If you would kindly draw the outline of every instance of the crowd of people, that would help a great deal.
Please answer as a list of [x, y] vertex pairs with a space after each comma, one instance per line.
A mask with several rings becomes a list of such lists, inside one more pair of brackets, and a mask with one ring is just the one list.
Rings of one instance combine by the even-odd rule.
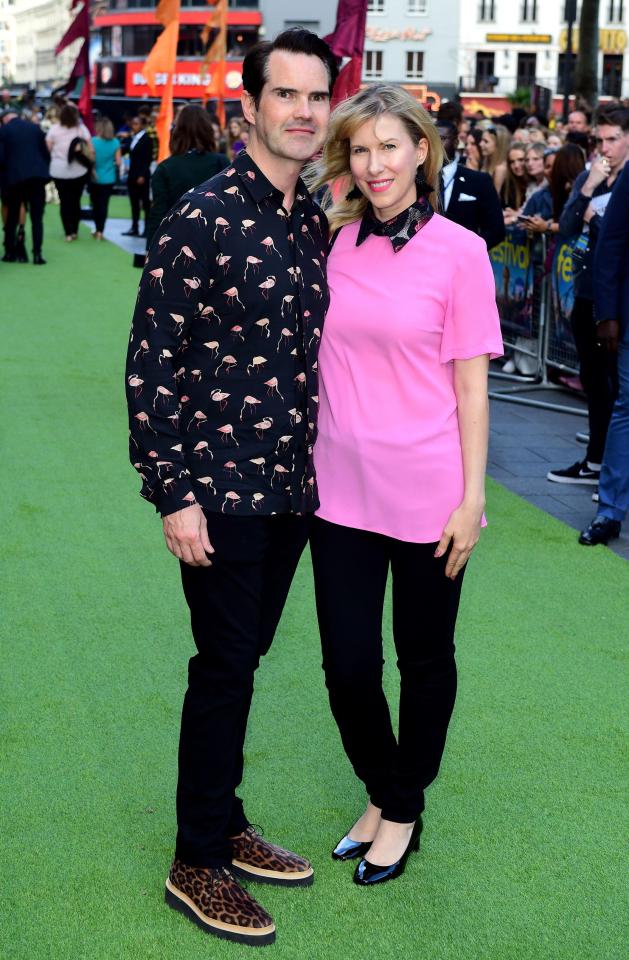
[[[96, 116], [92, 135], [74, 103], [57, 94], [47, 109], [28, 99], [19, 104], [12, 101], [8, 90], [0, 93], [0, 183], [4, 232], [4, 262], [29, 262], [26, 246], [26, 217], [30, 216], [33, 264], [43, 265], [43, 215], [46, 202], [58, 203], [66, 243], [77, 241], [80, 220], [90, 218], [94, 224], [92, 235], [97, 242], [104, 239], [110, 197], [116, 188], [125, 187], [129, 198], [132, 224], [126, 235], [151, 237], [147, 232], [149, 218], [155, 229], [159, 212], [163, 214], [180, 194], [175, 194], [181, 173], [179, 162], [157, 171], [158, 143], [155, 122], [158, 108], [142, 104], [136, 112], [125, 114], [122, 123], [116, 126], [108, 116]], [[223, 129], [215, 116], [197, 106], [179, 104], [172, 134], [171, 156], [184, 157], [192, 151], [198, 160], [196, 170], [205, 179], [221, 168], [248, 144], [248, 129], [243, 117], [232, 116]], [[91, 205], [88, 210], [82, 209], [82, 199], [87, 191]], [[172, 197], [166, 208], [163, 200]], [[178, 170], [173, 182], [169, 178]]]

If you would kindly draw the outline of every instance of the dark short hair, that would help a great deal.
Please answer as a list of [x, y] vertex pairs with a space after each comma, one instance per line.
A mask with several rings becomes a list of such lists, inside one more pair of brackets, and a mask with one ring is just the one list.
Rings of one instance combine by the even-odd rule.
[[191, 150], [196, 150], [200, 152], [213, 152], [216, 148], [214, 132], [212, 125], [212, 119], [204, 109], [197, 105], [187, 105], [180, 112], [172, 132], [170, 140], [170, 150], [173, 155], [182, 155]]
[[318, 57], [327, 69], [329, 81], [329, 91], [331, 95], [338, 73], [337, 61], [327, 43], [315, 34], [301, 27], [295, 27], [282, 32], [272, 41], [261, 41], [250, 49], [243, 62], [242, 79], [243, 89], [254, 98], [256, 107], [258, 109], [263, 88], [268, 79], [268, 61], [271, 53], [277, 50], [292, 53], [299, 53]]
[[596, 126], [606, 125], [613, 126], [619, 126], [623, 132], [629, 132], [629, 108], [625, 107], [614, 107], [610, 108], [603, 108], [597, 113], [596, 120]]
[[454, 123], [449, 120], [443, 119], [438, 115], [438, 116], [435, 122], [435, 126], [442, 129], [446, 130], [453, 135], [458, 135], [458, 129], [455, 123]]
[[440, 104], [437, 114], [437, 124], [442, 126], [448, 123], [458, 124], [463, 118], [463, 109], [462, 104], [454, 101], [446, 101]]
[[74, 128], [79, 126], [81, 121], [79, 111], [75, 105], [67, 102], [61, 109], [59, 115], [59, 123], [63, 126], [70, 128]]
[[570, 143], [575, 145], [582, 149], [587, 154], [590, 148], [589, 135], [582, 131], [567, 131], [565, 138], [565, 143]]

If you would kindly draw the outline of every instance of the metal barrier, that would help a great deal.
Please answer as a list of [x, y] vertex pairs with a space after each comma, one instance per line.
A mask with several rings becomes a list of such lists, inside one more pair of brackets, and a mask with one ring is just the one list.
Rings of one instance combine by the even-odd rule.
[[496, 295], [505, 349], [512, 350], [523, 371], [514, 373], [490, 370], [490, 378], [511, 382], [510, 386], [490, 391], [489, 397], [500, 400], [580, 415], [588, 415], [583, 409], [523, 396], [519, 394], [564, 389], [548, 380], [548, 368], [554, 368], [573, 374], [578, 374], [578, 362], [570, 325], [570, 315], [574, 299], [572, 280], [572, 243], [559, 241], [554, 251], [552, 265], [549, 270], [547, 237], [543, 235], [530, 236], [521, 227], [507, 227], [505, 240], [489, 252], [496, 283]]

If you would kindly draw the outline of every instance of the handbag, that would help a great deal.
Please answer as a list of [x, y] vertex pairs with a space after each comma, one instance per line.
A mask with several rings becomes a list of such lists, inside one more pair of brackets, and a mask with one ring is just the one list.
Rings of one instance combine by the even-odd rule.
[[88, 172], [92, 170], [94, 163], [89, 153], [89, 146], [87, 141], [84, 137], [76, 136], [71, 142], [69, 146], [67, 160], [69, 164], [75, 161], [85, 167]]

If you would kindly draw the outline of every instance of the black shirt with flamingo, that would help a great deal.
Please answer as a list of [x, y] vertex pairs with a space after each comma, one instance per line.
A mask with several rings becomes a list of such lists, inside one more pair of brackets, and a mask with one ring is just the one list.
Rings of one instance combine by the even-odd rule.
[[138, 291], [127, 358], [126, 388], [129, 411], [131, 460], [143, 480], [141, 493], [164, 516], [197, 501], [204, 509], [238, 515], [313, 511], [318, 505], [312, 450], [316, 435], [318, 393], [317, 354], [328, 298], [326, 276], [327, 220], [299, 179], [291, 212], [283, 208], [283, 194], [271, 184], [245, 151], [224, 171], [185, 194], [163, 220], [152, 241]]

